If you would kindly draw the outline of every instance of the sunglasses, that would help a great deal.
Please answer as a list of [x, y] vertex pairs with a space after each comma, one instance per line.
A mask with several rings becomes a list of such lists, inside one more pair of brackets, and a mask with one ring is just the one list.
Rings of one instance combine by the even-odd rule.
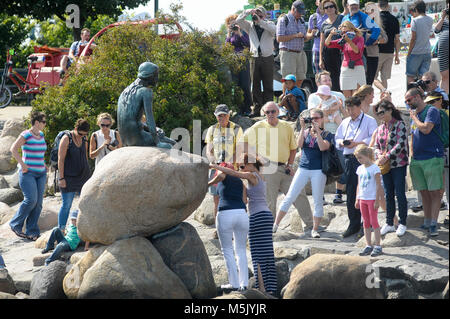
[[78, 132], [78, 134], [82, 137], [89, 135], [87, 134], [89, 133], [84, 133]]
[[278, 111], [274, 110], [269, 110], [264, 112], [267, 114], [274, 114]]
[[336, 8], [335, 5], [330, 5], [328, 6], [324, 6], [323, 9], [325, 10], [329, 9]]
[[375, 114], [378, 116], [383, 116], [385, 113], [385, 111], [383, 110], [378, 112]]
[[244, 169], [245, 167], [246, 166], [242, 165], [238, 167], [241, 169]]
[[41, 123], [46, 124], [46, 120], [41, 120], [43, 121], [38, 121]]
[[409, 104], [414, 97], [409, 97], [411, 98], [405, 99], [405, 104]]
[[318, 120], [322, 118], [323, 117], [311, 117], [312, 120]]
[[100, 124], [102, 128], [103, 127], [109, 127], [112, 125], [110, 124]]

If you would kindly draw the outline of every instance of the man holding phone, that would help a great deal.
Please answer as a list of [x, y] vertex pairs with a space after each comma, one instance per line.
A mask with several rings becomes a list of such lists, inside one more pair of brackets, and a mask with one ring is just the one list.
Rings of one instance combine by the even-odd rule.
[[347, 206], [349, 221], [348, 229], [343, 234], [344, 238], [359, 232], [361, 225], [361, 214], [360, 210], [355, 208], [356, 193], [358, 181], [358, 177], [355, 172], [360, 164], [357, 160], [353, 153], [357, 145], [362, 144], [369, 145], [373, 133], [377, 128], [377, 123], [374, 118], [364, 113], [361, 108], [361, 100], [357, 97], [350, 97], [345, 100], [346, 109], [350, 115], [342, 121], [336, 132], [335, 138], [336, 146], [343, 151], [345, 162], [345, 166], [344, 170], [347, 177], [346, 191], [347, 193]]

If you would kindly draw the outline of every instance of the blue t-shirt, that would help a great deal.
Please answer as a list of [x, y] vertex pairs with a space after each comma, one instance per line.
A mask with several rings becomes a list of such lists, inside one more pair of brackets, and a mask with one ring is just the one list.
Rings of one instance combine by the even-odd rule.
[[218, 211], [237, 209], [246, 209], [246, 206], [243, 201], [243, 184], [240, 178], [234, 177], [235, 176], [226, 175], [225, 179], [217, 184], [217, 190], [219, 197]]
[[299, 104], [299, 107], [300, 113], [305, 110], [307, 109], [305, 101], [306, 101], [306, 98], [302, 90], [300, 89], [296, 86], [294, 86], [292, 90], [290, 90], [286, 89], [285, 94], [285, 95], [292, 94], [295, 96]]
[[441, 131], [441, 126], [440, 111], [434, 107], [429, 107], [428, 111], [425, 116], [426, 109], [422, 110], [418, 115], [419, 120], [423, 122], [429, 122], [434, 123], [434, 127], [432, 131], [427, 135], [422, 133], [418, 128], [415, 128], [413, 132], [413, 158], [416, 160], [426, 160], [437, 157], [444, 157], [444, 148], [442, 143], [439, 137], [436, 133]]
[[[300, 167], [310, 170], [322, 170], [322, 151], [320, 151], [316, 138], [314, 138], [308, 133], [303, 143], [302, 152], [300, 160]], [[333, 134], [329, 134], [323, 139], [332, 144]]]

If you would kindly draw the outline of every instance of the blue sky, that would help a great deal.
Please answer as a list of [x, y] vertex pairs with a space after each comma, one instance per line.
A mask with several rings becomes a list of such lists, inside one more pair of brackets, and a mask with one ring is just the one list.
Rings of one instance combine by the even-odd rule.
[[[193, 26], [205, 31], [218, 30], [224, 22], [225, 18], [229, 15], [243, 9], [243, 6], [247, 4], [247, 0], [184, 0], [180, 1], [172, 0], [159, 0], [159, 8], [166, 13], [170, 13], [170, 3], [182, 3], [184, 8], [181, 12], [181, 15], [186, 17], [189, 23]], [[144, 7], [143, 5], [131, 11], [136, 14], [147, 12], [153, 17], [154, 9], [154, 0], [150, 0]]]

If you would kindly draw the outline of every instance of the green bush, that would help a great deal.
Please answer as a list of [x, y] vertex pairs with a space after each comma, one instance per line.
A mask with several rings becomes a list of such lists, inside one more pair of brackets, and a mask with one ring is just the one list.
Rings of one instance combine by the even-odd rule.
[[235, 55], [232, 46], [220, 43], [216, 35], [198, 31], [184, 32], [178, 40], [161, 39], [151, 27], [126, 25], [108, 30], [97, 42], [98, 46], [91, 57], [91, 61], [77, 68], [70, 68], [70, 76], [64, 86], [47, 87], [44, 93], [36, 98], [32, 104], [34, 110], [42, 111], [47, 114], [48, 122], [45, 133], [47, 141], [52, 141], [60, 130], [71, 129], [78, 118], [87, 118], [91, 125], [91, 131], [96, 130], [96, 116], [103, 112], [109, 112], [116, 118], [117, 101], [122, 91], [136, 79], [139, 65], [147, 60], [159, 65], [159, 84], [154, 88], [153, 109], [157, 125], [165, 130], [169, 137], [171, 130], [178, 127], [186, 128], [192, 133], [193, 120], [201, 120], [203, 130], [216, 121], [213, 112], [216, 105], [222, 102], [235, 109], [243, 99], [242, 91], [230, 81], [229, 70], [237, 71], [244, 66], [245, 57]]

